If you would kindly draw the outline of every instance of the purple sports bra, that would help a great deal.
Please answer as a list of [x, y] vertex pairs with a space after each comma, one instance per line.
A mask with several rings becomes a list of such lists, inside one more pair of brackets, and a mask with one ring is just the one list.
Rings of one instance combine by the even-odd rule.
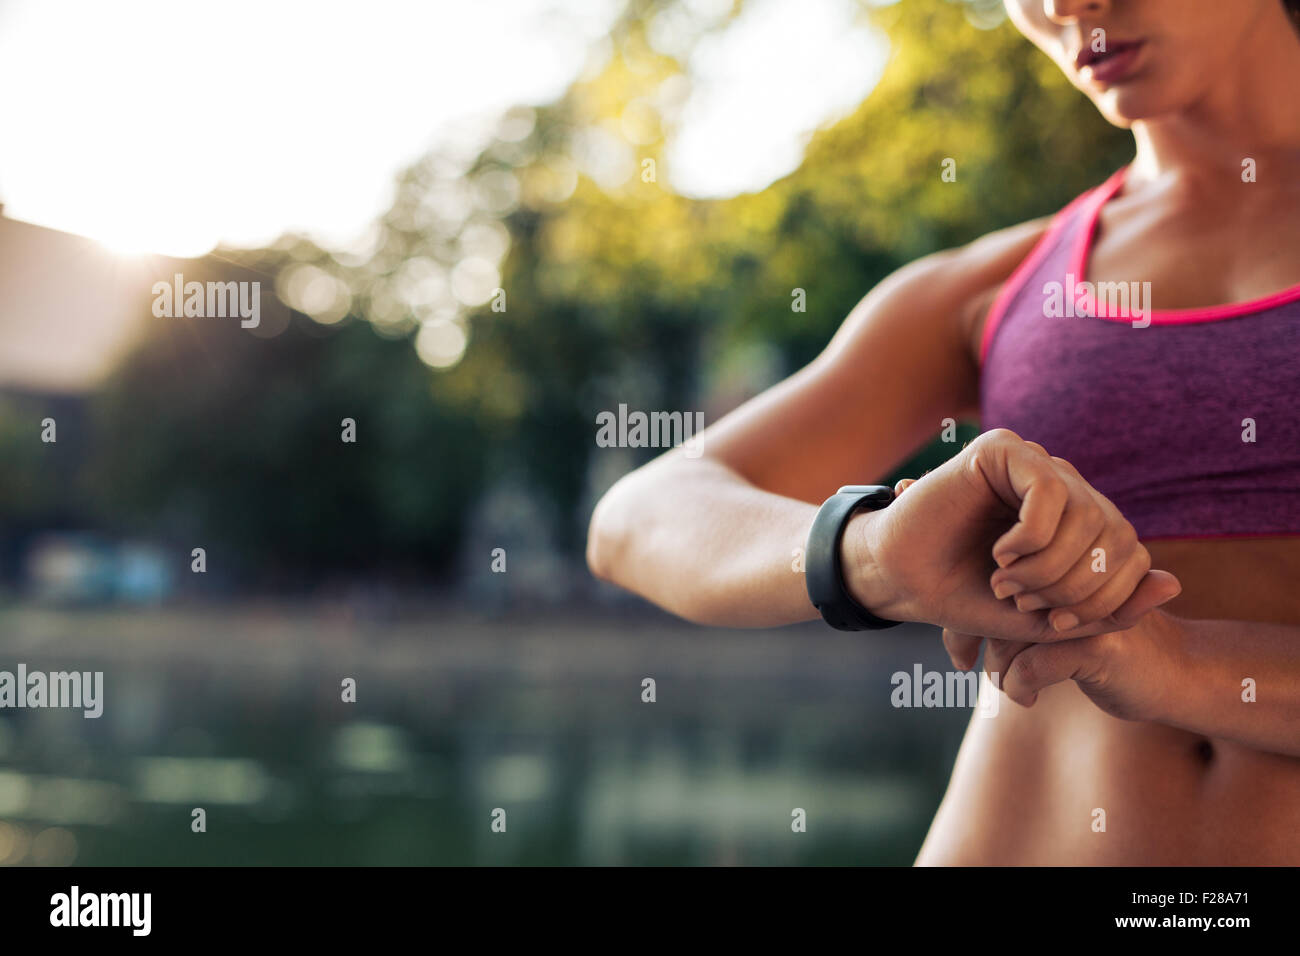
[[1210, 308], [1150, 311], [1149, 283], [1086, 283], [1089, 254], [1101, 207], [1121, 189], [1127, 167], [1059, 212], [1038, 244], [1002, 288], [987, 318], [982, 341], [981, 407], [983, 428], [1006, 427], [1070, 462], [1131, 521], [1141, 538], [1273, 535], [1300, 535], [1300, 285], [1258, 300]]

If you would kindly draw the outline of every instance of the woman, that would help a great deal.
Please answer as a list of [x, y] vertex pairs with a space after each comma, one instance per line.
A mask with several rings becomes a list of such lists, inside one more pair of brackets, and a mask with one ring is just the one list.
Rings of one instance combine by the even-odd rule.
[[972, 667], [979, 656], [1018, 705], [970, 723], [946, 796], [917, 859], [920, 864], [1300, 864], [1300, 357], [1300, 45], [1293, 2], [1253, 0], [1006, 0], [1011, 19], [1113, 123], [1134, 131], [1135, 160], [1051, 219], [1026, 223], [908, 265], [867, 295], [816, 361], [707, 429], [699, 459], [673, 451], [622, 479], [593, 514], [588, 553], [592, 570], [693, 621], [726, 626], [769, 626], [818, 616], [790, 559], [806, 543], [818, 504], [842, 486], [890, 472], [949, 418], [979, 413], [987, 433], [880, 510], [853, 515], [840, 551], [845, 589], [863, 607], [882, 618], [939, 624], [956, 666]]

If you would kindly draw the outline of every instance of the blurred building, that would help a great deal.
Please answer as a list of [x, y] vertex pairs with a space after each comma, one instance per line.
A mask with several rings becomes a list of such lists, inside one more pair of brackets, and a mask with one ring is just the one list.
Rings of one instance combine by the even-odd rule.
[[[18, 497], [0, 510], [0, 590], [18, 589], [37, 600], [67, 604], [108, 602], [154, 603], [171, 594], [174, 580], [156, 544], [121, 540], [82, 527], [72, 488], [92, 445], [89, 398], [147, 328], [153, 314], [153, 285], [180, 272], [199, 279], [247, 272], [214, 257], [190, 261], [155, 255], [118, 254], [92, 239], [5, 217], [0, 203], [0, 451], [0, 489]], [[44, 419], [55, 420], [57, 441], [40, 448]], [[58, 486], [57, 500], [36, 502], [33, 494]], [[21, 471], [37, 454], [44, 465], [39, 471]], [[31, 474], [41, 475], [44, 487], [32, 486]]]
[[0, 388], [52, 394], [84, 394], [103, 378], [128, 345], [149, 310], [151, 285], [162, 275], [169, 275], [176, 260], [153, 256], [116, 255], [94, 240], [5, 217], [0, 203]]

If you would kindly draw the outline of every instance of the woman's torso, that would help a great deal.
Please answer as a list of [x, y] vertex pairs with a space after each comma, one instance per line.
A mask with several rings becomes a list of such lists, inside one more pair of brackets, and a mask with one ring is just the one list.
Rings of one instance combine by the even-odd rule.
[[[1194, 197], [1188, 187], [1152, 185], [1133, 197], [1100, 200], [1062, 228], [1055, 266], [1047, 248], [1003, 289], [1037, 283], [1063, 264], [1082, 283], [1150, 281], [1158, 323], [1146, 328], [1094, 317], [1026, 319], [1022, 300], [1019, 332], [1005, 293], [999, 295], [997, 329], [976, 328], [971, 349], [986, 366], [983, 406], [1005, 425], [1075, 464], [1124, 510], [1136, 512], [1155, 565], [1178, 574], [1185, 590], [1166, 610], [1183, 617], [1300, 624], [1300, 484], [1294, 480], [1300, 438], [1300, 301], [1202, 322], [1169, 322], [1170, 312], [1225, 303], [1278, 303], [1278, 290], [1300, 291], [1300, 191], [1209, 189]], [[995, 719], [972, 719], [942, 806], [918, 859], [920, 864], [1300, 864], [1300, 761], [1160, 725], [1109, 718], [1068, 681], [1043, 691], [1033, 710], [1006, 705]], [[1027, 359], [998, 336], [1013, 336], [1021, 343], [1045, 332], [1043, 365], [1017, 372]], [[1251, 456], [1265, 440], [1279, 443], [1253, 458], [1206, 433], [1221, 426]], [[1264, 418], [1269, 433], [1247, 436], [1241, 421]], [[1214, 507], [1211, 486], [1230, 488], [1232, 505]], [[1074, 245], [1079, 225], [1094, 235], [1094, 242]], [[1230, 378], [1213, 380], [1210, 363], [1217, 362]], [[1175, 380], [1184, 390], [1157, 403]], [[1026, 397], [1050, 392], [1054, 407]], [[1105, 812], [1105, 831], [1096, 828], [1097, 809]], [[1016, 375], [1043, 380], [1029, 389]], [[1208, 538], [1194, 532], [1217, 521]], [[1238, 527], [1258, 537], [1231, 537]], [[1127, 338], [1154, 332], [1165, 338]]]

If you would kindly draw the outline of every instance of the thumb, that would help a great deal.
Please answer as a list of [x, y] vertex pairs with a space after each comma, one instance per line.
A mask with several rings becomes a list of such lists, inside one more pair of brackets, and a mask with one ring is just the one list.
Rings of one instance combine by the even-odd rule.
[[1127, 601], [1114, 612], [1112, 617], [1116, 624], [1123, 628], [1127, 628], [1148, 612], [1179, 595], [1182, 589], [1181, 584], [1176, 576], [1165, 570], [1149, 570]]
[[978, 659], [981, 643], [983, 639], [979, 636], [962, 633], [944, 628], [942, 636], [944, 645], [948, 652], [954, 666], [960, 670], [967, 671], [973, 668]]

